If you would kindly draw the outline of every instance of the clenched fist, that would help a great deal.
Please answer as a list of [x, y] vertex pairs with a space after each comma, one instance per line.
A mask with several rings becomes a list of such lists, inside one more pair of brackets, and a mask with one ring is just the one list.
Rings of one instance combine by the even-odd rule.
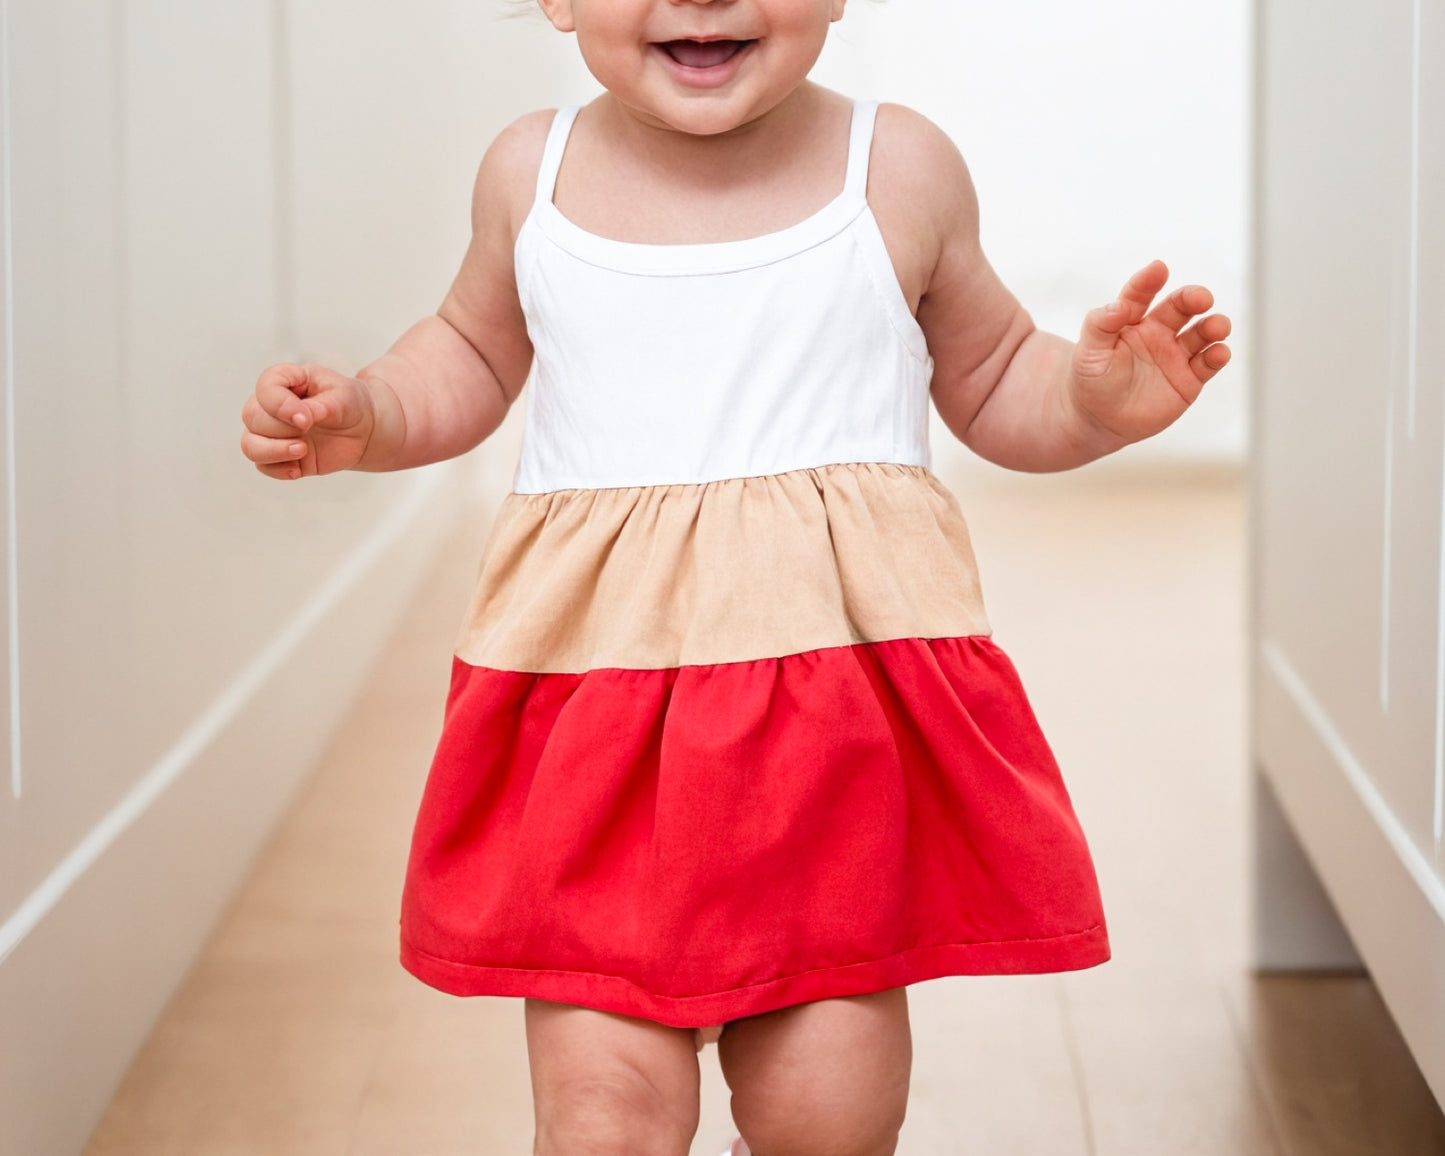
[[267, 476], [283, 480], [330, 473], [355, 467], [365, 454], [377, 421], [372, 393], [366, 383], [321, 366], [280, 364], [263, 371], [241, 414], [245, 429], [241, 439], [241, 451]]

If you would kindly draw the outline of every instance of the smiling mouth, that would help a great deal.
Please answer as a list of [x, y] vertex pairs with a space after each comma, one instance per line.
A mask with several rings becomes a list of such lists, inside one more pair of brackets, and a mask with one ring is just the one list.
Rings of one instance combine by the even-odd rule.
[[729, 62], [755, 42], [751, 40], [718, 40], [700, 41], [683, 39], [663, 43], [659, 46], [675, 62], [684, 67], [702, 70], [719, 67]]

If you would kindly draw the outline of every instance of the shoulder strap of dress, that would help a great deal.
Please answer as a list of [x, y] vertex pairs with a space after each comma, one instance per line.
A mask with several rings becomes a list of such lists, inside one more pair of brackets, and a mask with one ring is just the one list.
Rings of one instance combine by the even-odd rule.
[[553, 198], [561, 162], [573, 124], [581, 106], [570, 106], [559, 109], [554, 116], [545, 145], [536, 185], [536, 202], [549, 204]]
[[878, 101], [855, 101], [853, 111], [845, 186], [845, 193], [853, 198], [866, 200], [866, 194], [875, 122], [878, 108]]

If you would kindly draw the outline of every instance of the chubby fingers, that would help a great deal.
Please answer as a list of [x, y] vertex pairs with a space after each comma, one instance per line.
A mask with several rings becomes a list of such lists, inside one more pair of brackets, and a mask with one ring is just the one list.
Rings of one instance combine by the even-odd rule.
[[306, 373], [299, 366], [272, 366], [261, 375], [254, 393], [246, 399], [241, 414], [244, 427], [240, 440], [241, 452], [265, 475], [281, 479], [292, 479], [300, 476], [299, 461], [305, 456], [306, 448], [295, 425], [276, 414], [288, 411], [287, 400], [296, 398], [293, 388], [306, 388]]
[[1127, 326], [1137, 324], [1143, 320], [1154, 298], [1167, 281], [1169, 273], [1164, 261], [1156, 260], [1137, 272], [1128, 280], [1115, 301], [1091, 311], [1086, 315], [1083, 328], [1083, 341], [1087, 344], [1111, 348], [1120, 332]]
[[241, 416], [244, 427], [249, 432], [270, 438], [295, 437], [299, 432], [293, 424], [269, 413], [262, 405], [254, 393], [244, 403]]
[[243, 420], [249, 428], [255, 428], [257, 424], [257, 411], [297, 432], [309, 423], [303, 415], [307, 415], [307, 408], [303, 401], [313, 389], [312, 374], [309, 367], [287, 364], [270, 366], [258, 378], [253, 396], [243, 409]]
[[303, 435], [324, 416], [326, 407], [310, 396], [317, 387], [322, 370], [318, 367], [281, 364], [269, 368], [260, 375], [254, 392], [243, 405], [242, 419], [245, 429], [240, 440], [241, 451], [264, 475], [283, 480], [294, 480], [303, 476], [308, 447]]
[[1214, 296], [1206, 287], [1198, 285], [1186, 285], [1169, 294], [1149, 315], [1150, 319], [1163, 325], [1176, 334], [1195, 317], [1208, 312], [1214, 305]]
[[1232, 352], [1226, 344], [1212, 344], [1190, 359], [1190, 366], [1202, 384], [1210, 379], [1228, 364], [1232, 357]]
[[1207, 314], [1215, 302], [1212, 292], [1202, 285], [1185, 285], [1171, 293], [1146, 315], [1148, 320], [1162, 326], [1175, 335], [1195, 377], [1200, 384], [1207, 382], [1229, 363], [1233, 353], [1223, 342], [1232, 332], [1232, 321], [1224, 314]]
[[1192, 359], [1209, 347], [1228, 338], [1232, 331], [1232, 321], [1224, 314], [1211, 314], [1186, 329], [1179, 337], [1180, 345], [1188, 356]]
[[1180, 333], [1192, 320], [1208, 312], [1214, 306], [1214, 296], [1205, 286], [1187, 285], [1173, 291], [1150, 311], [1150, 306], [1168, 274], [1163, 262], [1156, 261], [1132, 277], [1116, 301], [1087, 315], [1086, 326], [1101, 336], [1114, 336], [1127, 326], [1139, 324], [1147, 319], [1165, 327], [1189, 343], [1199, 342], [1189, 349], [1191, 356], [1211, 344], [1228, 336], [1230, 325], [1228, 318], [1223, 315], [1207, 318], [1202, 328], [1197, 324], [1187, 337]]
[[286, 477], [299, 477], [301, 472], [300, 461], [305, 457], [307, 450], [305, 442], [293, 436], [278, 438], [266, 437], [247, 430], [241, 437], [241, 449], [243, 454], [259, 467], [277, 467], [290, 467], [273, 472], [271, 476]]
[[1130, 277], [1121, 291], [1112, 315], [1120, 318], [1119, 327], [1130, 324], [1136, 324], [1143, 319], [1155, 297], [1167, 282], [1169, 275], [1168, 267], [1163, 261], [1156, 259]]
[[[339, 400], [335, 405], [327, 391], [352, 380], [323, 366], [309, 365], [278, 364], [265, 370], [258, 380], [254, 394], [255, 403], [262, 412], [282, 423], [290, 431], [303, 433], [315, 426], [334, 421], [346, 403]], [[259, 433], [283, 436], [279, 431], [257, 428], [243, 410], [243, 421]]]

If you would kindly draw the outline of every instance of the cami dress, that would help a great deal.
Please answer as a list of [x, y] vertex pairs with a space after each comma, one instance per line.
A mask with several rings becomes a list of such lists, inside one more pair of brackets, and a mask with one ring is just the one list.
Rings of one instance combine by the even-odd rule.
[[862, 994], [948, 975], [1065, 971], [1101, 964], [1110, 953], [1093, 863], [1059, 770], [1009, 658], [990, 640], [970, 538], [956, 499], [929, 470], [928, 409], [932, 362], [865, 197], [876, 104], [855, 104], [844, 191], [801, 224], [751, 240], [691, 245], [626, 244], [581, 230], [553, 205], [553, 187], [577, 109], [556, 114], [538, 176], [536, 201], [516, 240], [516, 280], [536, 358], [516, 479], [495, 522], [456, 649], [443, 727], [416, 820], [401, 902], [401, 963], [426, 984], [457, 995], [527, 996], [697, 1028], [816, 999]]

